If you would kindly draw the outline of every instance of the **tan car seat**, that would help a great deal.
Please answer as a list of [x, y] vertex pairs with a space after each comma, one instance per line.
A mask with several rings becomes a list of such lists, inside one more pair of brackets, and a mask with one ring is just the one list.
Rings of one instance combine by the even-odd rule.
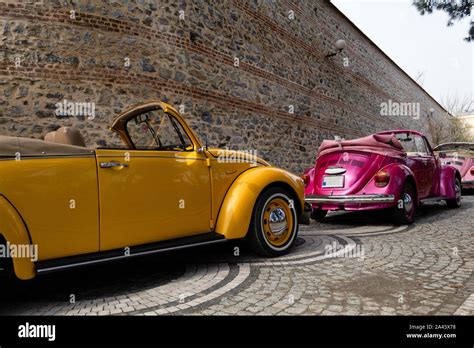
[[44, 138], [45, 141], [50, 142], [64, 144], [72, 145], [82, 147], [86, 147], [85, 141], [80, 132], [77, 128], [67, 127], [62, 127], [57, 130], [52, 132], [47, 133]]

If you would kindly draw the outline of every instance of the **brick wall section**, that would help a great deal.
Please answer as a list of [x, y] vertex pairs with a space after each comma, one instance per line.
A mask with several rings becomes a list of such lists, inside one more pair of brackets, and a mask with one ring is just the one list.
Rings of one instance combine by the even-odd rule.
[[[0, 1], [0, 32], [3, 36], [0, 51], [0, 134], [40, 137], [59, 125], [75, 125], [81, 129], [89, 146], [102, 144], [115, 145], [119, 140], [108, 133], [107, 126], [116, 113], [132, 104], [152, 99], [163, 99], [176, 106], [183, 105], [185, 117], [201, 138], [207, 136], [211, 145], [247, 150], [258, 150], [260, 156], [279, 166], [299, 173], [313, 163], [317, 148], [322, 140], [336, 136], [352, 138], [391, 128], [409, 128], [426, 131], [426, 117], [431, 107], [435, 110], [434, 117], [443, 122], [445, 111], [436, 103], [328, 2], [308, 0], [252, 1], [201, 1], [92, 1], [66, 5], [64, 1]], [[74, 102], [95, 102], [97, 118], [90, 120], [85, 117], [57, 118], [54, 114], [55, 104], [65, 99]], [[421, 118], [380, 116], [380, 103], [389, 99], [400, 102], [421, 102]], [[338, 38], [346, 39], [348, 47], [343, 54], [332, 58], [325, 58]], [[294, 11], [295, 19], [288, 19], [289, 10]], [[75, 10], [76, 19], [70, 19], [70, 10]], [[343, 57], [348, 57], [348, 67], [343, 64]], [[234, 66], [236, 56], [240, 62], [239, 68]], [[130, 60], [131, 66], [125, 67], [125, 58]], [[180, 10], [184, 11], [184, 20], [179, 18]], [[21, 60], [20, 66], [14, 65], [17, 57]], [[289, 113], [290, 104], [294, 107], [294, 114]]]

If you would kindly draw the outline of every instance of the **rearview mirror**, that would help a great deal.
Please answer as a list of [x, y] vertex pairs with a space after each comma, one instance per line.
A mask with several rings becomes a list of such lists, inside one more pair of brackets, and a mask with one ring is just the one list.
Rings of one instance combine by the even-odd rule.
[[134, 120], [137, 125], [145, 122], [149, 120], [149, 115], [147, 114], [141, 114], [137, 116], [136, 116]]

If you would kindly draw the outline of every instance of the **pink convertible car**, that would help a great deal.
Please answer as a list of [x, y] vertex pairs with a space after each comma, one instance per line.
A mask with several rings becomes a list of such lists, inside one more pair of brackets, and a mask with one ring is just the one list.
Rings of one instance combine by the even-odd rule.
[[319, 149], [315, 167], [307, 170], [303, 176], [306, 187], [305, 195], [306, 207], [310, 212], [313, 219], [322, 219], [331, 210], [358, 210], [387, 209], [396, 224], [408, 224], [413, 223], [417, 207], [423, 202], [445, 200], [449, 207], [459, 207], [461, 203], [461, 175], [455, 167], [441, 164], [440, 160], [436, 157], [426, 137], [420, 132], [409, 130], [396, 130], [382, 132], [354, 140], [324, 140]]
[[453, 166], [461, 173], [461, 183], [463, 189], [474, 189], [474, 143], [462, 142], [453, 142], [439, 145], [433, 149], [440, 158], [443, 164]]

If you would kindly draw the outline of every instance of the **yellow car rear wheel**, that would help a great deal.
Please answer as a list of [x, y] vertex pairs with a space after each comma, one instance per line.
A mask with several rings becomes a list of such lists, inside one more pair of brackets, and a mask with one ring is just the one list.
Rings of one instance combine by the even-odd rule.
[[273, 187], [264, 191], [257, 200], [254, 209], [248, 237], [251, 246], [254, 251], [261, 255], [268, 256], [276, 256], [284, 254], [290, 249], [297, 236], [298, 230], [298, 216], [293, 196], [284, 189], [277, 187]]

